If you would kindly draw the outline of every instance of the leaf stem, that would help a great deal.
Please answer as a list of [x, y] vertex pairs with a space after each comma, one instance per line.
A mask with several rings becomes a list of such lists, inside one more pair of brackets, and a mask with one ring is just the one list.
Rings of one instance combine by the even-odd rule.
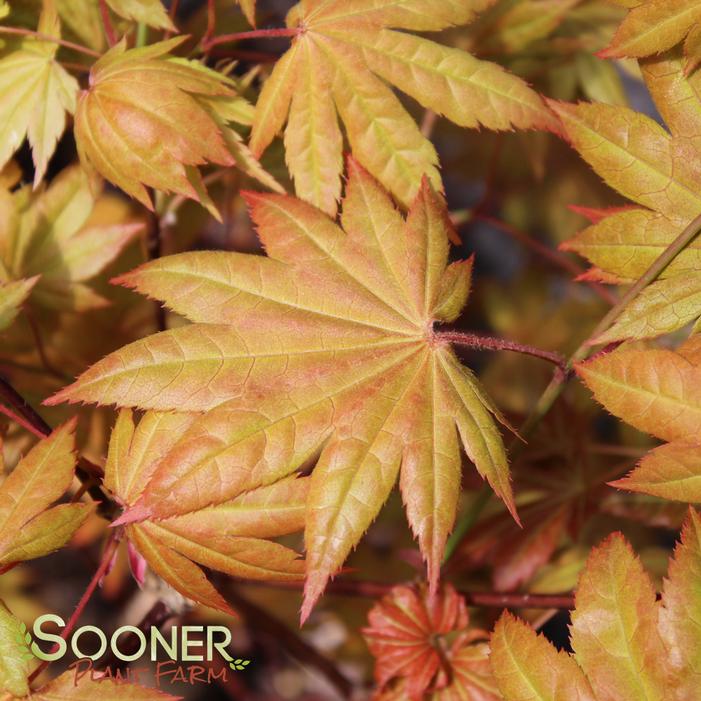
[[[548, 385], [542, 394], [531, 413], [519, 430], [519, 434], [525, 441], [548, 413], [561, 394], [574, 364], [587, 358], [591, 351], [590, 339], [595, 339], [606, 331], [619, 317], [633, 300], [650, 284], [655, 281], [665, 269], [701, 232], [701, 214], [692, 221], [651, 265], [645, 272], [617, 303], [603, 317], [589, 337], [578, 347], [567, 361], [564, 373], [560, 366], [555, 371]], [[455, 530], [459, 537], [449, 539], [450, 551], [446, 545], [445, 565], [476, 521], [479, 514], [491, 497], [491, 490], [485, 486], [486, 497], [477, 501], [478, 509], [472, 509], [463, 515], [456, 525]], [[510, 452], [512, 460], [523, 448], [524, 442], [515, 441]]]
[[[99, 565], [60, 636], [63, 640], [67, 640], [77, 624], [85, 609], [90, 599], [108, 570], [110, 566], [121, 538], [121, 529], [113, 529], [110, 533]], [[31, 683], [48, 666], [49, 662], [45, 660], [29, 675], [28, 680]], [[59, 646], [55, 645], [51, 652], [56, 652]]]
[[117, 43], [117, 37], [113, 26], [111, 20], [106, 0], [99, 0], [99, 8], [104, 31], [109, 46], [112, 47]]
[[215, 46], [226, 43], [237, 41], [250, 39], [267, 38], [294, 37], [300, 33], [300, 28], [277, 28], [275, 29], [261, 29], [223, 35], [213, 38], [203, 43], [203, 49], [208, 50]]
[[559, 353], [544, 350], [528, 345], [518, 343], [513, 341], [471, 333], [456, 331], [435, 331], [435, 337], [460, 346], [481, 350], [510, 351], [532, 356], [551, 363], [565, 371], [567, 362], [566, 358]]
[[[550, 594], [523, 593], [479, 592], [457, 589], [458, 593], [464, 598], [467, 605], [476, 607], [495, 608], [574, 609], [574, 593]], [[328, 584], [327, 594], [332, 595], [378, 599], [391, 592], [395, 585], [385, 583], [362, 580], [336, 580]], [[290, 582], [256, 582], [255, 586], [296, 590], [302, 587], [302, 583]]]
[[57, 44], [64, 47], [98, 59], [102, 54], [87, 47], [42, 33], [22, 28], [0, 26], [0, 34], [7, 34], [33, 37], [39, 40]]

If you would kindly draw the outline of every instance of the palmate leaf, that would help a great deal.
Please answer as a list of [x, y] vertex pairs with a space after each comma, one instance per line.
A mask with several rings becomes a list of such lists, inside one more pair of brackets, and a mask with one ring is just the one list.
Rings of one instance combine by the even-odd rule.
[[209, 163], [227, 166], [236, 164], [265, 185], [279, 190], [280, 186], [260, 166], [228, 125], [240, 112], [231, 109], [231, 102], [244, 101], [236, 92], [233, 81], [201, 64], [172, 56], [171, 52], [188, 37], [177, 37], [141, 48], [127, 49], [124, 39], [100, 58], [91, 68], [89, 89], [80, 94], [76, 113], [75, 134], [82, 165], [90, 172], [96, 171], [149, 208], [153, 206], [146, 186], [179, 194], [202, 203], [218, 216], [209, 199], [198, 168]]
[[[643, 207], [624, 208], [607, 214], [562, 247], [566, 250], [573, 250], [588, 258], [595, 267], [584, 277], [607, 282], [628, 282], [639, 278], [662, 252], [701, 211], [701, 178], [698, 167], [701, 162], [701, 74], [685, 77], [679, 50], [641, 63], [645, 81], [671, 133], [666, 131], [650, 118], [626, 108], [603, 105], [553, 103], [553, 108], [562, 120], [566, 136], [573, 146], [606, 182], [625, 196]], [[678, 330], [701, 316], [701, 290], [698, 269], [701, 259], [701, 243], [697, 238], [662, 272], [661, 279], [651, 284], [624, 312], [607, 332], [594, 340], [598, 343], [654, 337]]]
[[592, 552], [580, 579], [571, 626], [571, 642], [574, 656], [559, 651], [525, 624], [505, 612], [491, 636], [491, 661], [493, 673], [505, 701], [619, 701], [623, 699], [645, 699], [649, 701], [691, 700], [698, 694], [701, 637], [699, 592], [701, 588], [701, 523], [696, 512], [691, 509], [664, 584], [661, 602], [657, 602], [653, 583], [621, 534], [614, 534]]
[[601, 403], [612, 413], [635, 427], [670, 443], [657, 448], [645, 456], [637, 467], [626, 477], [613, 483], [614, 486], [678, 501], [701, 503], [701, 433], [699, 429], [701, 417], [701, 401], [696, 390], [701, 380], [701, 337], [694, 336], [676, 351], [669, 350], [621, 349], [578, 365], [577, 372]]
[[661, 53], [672, 48], [686, 38], [684, 49], [687, 61], [686, 71], [691, 72], [701, 60], [701, 31], [698, 26], [701, 19], [701, 0], [645, 0], [629, 5], [630, 10], [618, 29], [610, 45], [602, 55], [614, 57], [630, 57], [639, 58]]
[[[66, 121], [65, 112], [74, 113], [79, 86], [76, 80], [60, 66], [56, 59], [58, 44], [26, 37], [18, 49], [0, 57], [0, 151], [0, 170], [28, 136], [35, 166], [34, 179], [35, 187], [42, 180], [49, 160], [53, 154], [58, 139], [64, 131]], [[60, 38], [60, 25], [54, 2], [46, 2], [39, 21], [38, 32], [47, 36]]]
[[30, 302], [51, 309], [81, 311], [105, 306], [108, 302], [85, 284], [112, 262], [143, 227], [140, 223], [117, 224], [110, 226], [92, 225], [90, 219], [96, 200], [81, 169], [75, 165], [61, 172], [47, 188], [31, 193], [26, 187], [12, 193], [0, 190], [0, 282], [20, 281], [27, 287]]
[[65, 545], [91, 512], [90, 505], [78, 503], [61, 505], [49, 508], [51, 504], [60, 498], [69, 487], [73, 478], [75, 465], [75, 456], [73, 452], [75, 422], [71, 422], [54, 431], [47, 439], [39, 442], [19, 463], [0, 485], [0, 566], [41, 557]]
[[[147, 520], [127, 528], [126, 535], [154, 571], [187, 598], [231, 614], [229, 605], [208, 581], [198, 564], [241, 578], [263, 580], [300, 580], [305, 566], [295, 551], [266, 539], [302, 530], [309, 479], [292, 476], [267, 486], [238, 494], [220, 505], [191, 512], [186, 515], [159, 521]], [[127, 508], [144, 495], [161, 459], [165, 457], [196, 418], [190, 414], [147, 412], [136, 425], [131, 410], [122, 410], [112, 434], [105, 472], [105, 484]]]
[[343, 143], [335, 112], [339, 113], [355, 158], [406, 206], [414, 197], [425, 173], [436, 187], [440, 187], [436, 152], [386, 83], [394, 85], [424, 106], [465, 127], [485, 126], [491, 129], [554, 128], [555, 122], [539, 96], [520, 79], [492, 63], [481, 61], [464, 52], [394, 29], [433, 31], [470, 22], [478, 12], [492, 4], [493, 0], [436, 3], [423, 0], [327, 0], [315, 3], [303, 1], [291, 9], [287, 19], [288, 27], [300, 29], [288, 52], [281, 57], [264, 86], [259, 99], [251, 137], [251, 149], [259, 156], [287, 122], [285, 133], [286, 160], [295, 182], [297, 195], [334, 216], [341, 189]]
[[469, 292], [471, 260], [447, 265], [449, 224], [445, 205], [426, 180], [405, 222], [379, 184], [351, 160], [341, 228], [310, 204], [288, 197], [248, 194], [252, 215], [269, 258], [222, 252], [188, 253], [155, 261], [121, 278], [121, 282], [156, 299], [196, 323], [139, 341], [105, 358], [49, 401], [84, 401], [161, 410], [204, 411], [160, 465], [129, 518], [166, 518], [223, 502], [241, 492], [289, 475], [322, 450], [311, 478], [306, 530], [307, 572], [305, 615], [379, 511], [398, 478], [408, 516], [428, 565], [431, 584], [436, 585], [445, 541], [454, 521], [461, 477], [460, 441], [479, 472], [514, 511], [505, 449], [492, 415], [496, 412], [470, 371], [461, 365], [447, 343], [433, 333], [433, 322], [455, 320]]
[[487, 633], [470, 627], [467, 609], [464, 601], [451, 585], [446, 585], [434, 596], [430, 596], [425, 587], [412, 587], [399, 585], [393, 588], [369, 613], [369, 626], [362, 631], [376, 660], [375, 671], [377, 690], [374, 701], [447, 701], [461, 699], [468, 701], [497, 701], [501, 699], [490, 671], [488, 659]]

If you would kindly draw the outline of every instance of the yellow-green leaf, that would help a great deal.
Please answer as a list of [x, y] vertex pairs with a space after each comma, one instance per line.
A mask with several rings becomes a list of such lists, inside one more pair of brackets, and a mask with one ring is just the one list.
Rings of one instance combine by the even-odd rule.
[[122, 17], [157, 28], [174, 31], [175, 29], [164, 6], [160, 0], [107, 0], [110, 7], [114, 12]]
[[624, 478], [611, 483], [616, 487], [676, 501], [701, 503], [701, 448], [699, 444], [680, 440], [658, 447], [646, 454], [633, 471]]
[[22, 306], [29, 296], [38, 279], [36, 277], [18, 281], [5, 283], [0, 282], [0, 331], [3, 331], [10, 327], [19, 313]]
[[625, 347], [577, 365], [577, 372], [601, 403], [612, 413], [637, 428], [664, 440], [696, 441], [701, 435], [701, 396], [695, 389], [701, 381], [701, 367], [694, 365], [680, 354], [670, 350], [647, 350], [629, 349]]
[[[41, 181], [58, 139], [64, 131], [66, 121], [65, 114], [75, 112], [78, 83], [56, 60], [58, 44], [27, 37], [21, 43], [20, 47], [0, 59], [0, 123], [0, 169], [4, 166], [27, 136], [31, 145], [35, 169], [34, 182], [35, 186]], [[58, 17], [52, 4], [47, 6], [40, 19], [39, 31], [53, 37], [60, 37]]]
[[[338, 186], [340, 136], [330, 99], [332, 95], [356, 159], [407, 207], [417, 192], [424, 174], [439, 188], [436, 153], [384, 80], [416, 99], [425, 107], [447, 117], [460, 125], [474, 127], [481, 125], [496, 129], [529, 128], [557, 129], [557, 123], [543, 101], [526, 83], [494, 64], [478, 60], [462, 51], [389, 28], [429, 31], [466, 23], [492, 4], [493, 0], [429, 3], [424, 0], [332, 0], [319, 4], [303, 1], [291, 9], [287, 18], [288, 27], [299, 29], [290, 49], [279, 61], [261, 93], [250, 146], [257, 155], [264, 150], [289, 117], [290, 125], [286, 133], [287, 160], [293, 172], [298, 194], [332, 214]], [[314, 112], [325, 119], [323, 128], [317, 130], [316, 143], [303, 127], [305, 115]], [[319, 165], [320, 159], [331, 176], [327, 184]]]
[[629, 304], [610, 329], [592, 341], [598, 344], [608, 343], [619, 340], [651, 338], [678, 330], [701, 316], [701, 272], [689, 271], [651, 284]]

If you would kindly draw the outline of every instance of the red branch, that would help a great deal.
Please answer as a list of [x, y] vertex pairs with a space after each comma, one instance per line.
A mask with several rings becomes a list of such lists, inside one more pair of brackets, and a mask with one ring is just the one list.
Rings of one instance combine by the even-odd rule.
[[547, 361], [557, 366], [565, 372], [566, 368], [566, 359], [558, 353], [544, 350], [531, 346], [503, 339], [456, 331], [437, 331], [434, 336], [457, 345], [480, 350], [510, 351], [528, 355]]
[[50, 42], [95, 58], [98, 58], [102, 55], [98, 52], [81, 45], [38, 32], [22, 28], [1, 26], [0, 29], [0, 34], [9, 34], [23, 36], [30, 36], [35, 38], [40, 41]]
[[[101, 561], [97, 569], [60, 636], [63, 640], [67, 640], [69, 636], [75, 628], [89, 601], [102, 579], [106, 574], [109, 568], [121, 538], [121, 531], [116, 529], [111, 531], [102, 556]], [[28, 679], [30, 683], [48, 666], [49, 661], [43, 661], [31, 674]], [[57, 644], [50, 652], [54, 653], [59, 649]]]
[[267, 38], [294, 37], [300, 33], [300, 28], [279, 28], [277, 29], [264, 29], [221, 35], [203, 43], [203, 49], [208, 50], [217, 45], [237, 41], [250, 39]]
[[[476, 592], [457, 589], [468, 605], [477, 607], [498, 608], [573, 609], [575, 602], [573, 593], [553, 594], [510, 593], [488, 592]], [[350, 580], [338, 580], [330, 583], [327, 588], [327, 595], [334, 595], [378, 599], [390, 593], [396, 585], [370, 581]], [[255, 582], [257, 587], [262, 586], [295, 590], [299, 589], [304, 585], [294, 582]]]
[[106, 0], [99, 0], [99, 5], [102, 22], [106, 38], [110, 47], [114, 46], [117, 42], [117, 37], [113, 26], [111, 20]]

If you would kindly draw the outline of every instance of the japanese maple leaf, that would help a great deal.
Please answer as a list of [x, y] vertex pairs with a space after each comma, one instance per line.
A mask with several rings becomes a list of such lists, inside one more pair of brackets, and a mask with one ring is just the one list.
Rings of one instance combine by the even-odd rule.
[[[137, 580], [142, 581], [143, 573], [137, 550], [153, 571], [186, 597], [210, 607], [231, 613], [229, 605], [208, 581], [198, 564], [239, 578], [278, 581], [301, 579], [305, 565], [295, 551], [267, 539], [301, 530], [304, 524], [305, 502], [310, 480], [291, 476], [269, 485], [234, 495], [224, 503], [165, 520], [146, 520], [126, 528], [133, 570]], [[111, 437], [104, 482], [123, 506], [129, 507], [148, 491], [149, 482], [163, 456], [168, 453], [196, 418], [192, 414], [147, 412], [136, 425], [131, 410], [121, 410]]]
[[574, 656], [557, 650], [543, 637], [507, 613], [503, 614], [491, 637], [491, 667], [504, 701], [529, 701], [536, 698], [546, 701], [613, 701], [645, 699], [649, 701], [691, 700], [697, 698], [700, 680], [701, 632], [698, 623], [701, 612], [701, 567], [701, 519], [691, 509], [664, 584], [661, 602], [656, 601], [654, 584], [621, 534], [614, 534], [592, 552], [580, 579], [570, 631]]
[[493, 63], [478, 60], [466, 52], [397, 30], [433, 31], [470, 22], [478, 12], [490, 6], [494, 0], [466, 0], [435, 3], [427, 0], [326, 0], [319, 2], [304, 0], [289, 11], [287, 25], [298, 30], [290, 49], [280, 58], [264, 86], [259, 99], [250, 144], [255, 154], [261, 154], [287, 121], [285, 140], [286, 159], [298, 196], [334, 216], [341, 191], [343, 137], [336, 118], [339, 113], [355, 158], [405, 205], [413, 199], [425, 173], [437, 189], [441, 186], [435, 150], [387, 84], [392, 84], [424, 106], [462, 126], [498, 129], [554, 127], [555, 122], [539, 96], [517, 77]]
[[122, 283], [155, 298], [195, 323], [133, 343], [108, 356], [51, 399], [50, 403], [83, 401], [164, 410], [204, 411], [164, 460], [127, 518], [162, 519], [223, 502], [241, 492], [290, 474], [321, 451], [312, 475], [306, 522], [307, 578], [304, 617], [379, 511], [398, 478], [409, 520], [428, 565], [431, 584], [436, 585], [445, 542], [454, 522], [461, 481], [460, 439], [469, 457], [512, 511], [513, 505], [505, 448], [492, 416], [496, 411], [470, 371], [459, 363], [448, 342], [433, 330], [434, 322], [455, 320], [469, 296], [471, 260], [447, 264], [450, 227], [445, 204], [426, 179], [405, 220], [376, 181], [352, 160], [340, 227], [321, 211], [292, 197], [248, 193], [251, 213], [269, 257], [223, 252], [193, 252], [154, 261], [121, 278]]
[[[40, 557], [56, 550], [66, 544], [90, 513], [91, 507], [85, 504], [64, 504], [51, 507], [68, 489], [73, 479], [76, 459], [74, 452], [74, 436], [75, 422], [73, 421], [54, 431], [51, 436], [37, 443], [0, 485], [0, 567]], [[4, 472], [2, 458], [0, 454], [0, 472]]]
[[[35, 169], [34, 178], [35, 187], [42, 180], [48, 163], [66, 124], [66, 112], [73, 113], [76, 108], [76, 99], [79, 87], [77, 81], [55, 60], [59, 44], [49, 41], [41, 41], [33, 37], [26, 37], [16, 50], [1, 53], [0, 62], [0, 170], [28, 136], [31, 147]], [[49, 37], [60, 38], [60, 25], [54, 2], [45, 2], [39, 21], [38, 32]]]
[[487, 645], [483, 642], [487, 637], [487, 632], [468, 628], [469, 618], [465, 602], [449, 583], [433, 596], [425, 587], [396, 586], [369, 613], [369, 626], [362, 631], [376, 660], [375, 679], [378, 687], [375, 697], [378, 701], [400, 700], [419, 701], [429, 698], [437, 701], [455, 698], [488, 701], [500, 699], [489, 669]]
[[97, 201], [80, 167], [72, 166], [61, 172], [46, 189], [31, 192], [25, 187], [11, 193], [0, 188], [0, 284], [0, 300], [4, 289], [21, 303], [23, 297], [32, 303], [51, 309], [81, 311], [105, 306], [108, 302], [86, 284], [112, 262], [144, 226], [137, 222], [107, 226], [94, 225], [90, 220]]
[[[679, 50], [641, 63], [644, 79], [670, 132], [650, 118], [627, 108], [597, 104], [552, 103], [552, 107], [562, 120], [566, 137], [577, 151], [608, 184], [638, 205], [609, 212], [595, 212], [593, 225], [565, 244], [565, 250], [573, 250], [588, 258], [596, 266], [586, 277], [603, 281], [626, 283], [638, 279], [664, 250], [701, 211], [701, 73], [687, 78], [683, 72]], [[698, 238], [662, 272], [659, 280], [650, 285], [629, 305], [610, 329], [595, 340], [598, 344], [629, 339], [650, 338], [678, 330], [701, 316], [701, 242]]]
[[635, 0], [628, 3], [629, 11], [616, 32], [610, 45], [601, 55], [613, 57], [632, 57], [639, 58], [661, 53], [670, 49], [684, 40], [683, 48], [686, 60], [685, 71], [690, 74], [701, 62], [701, 0]]
[[145, 186], [179, 194], [203, 203], [216, 213], [209, 199], [198, 168], [209, 163], [227, 166], [238, 164], [240, 168], [273, 189], [282, 189], [256, 162], [228, 122], [239, 120], [239, 111], [231, 109], [233, 103], [243, 100], [237, 94], [232, 80], [196, 62], [175, 57], [168, 53], [188, 38], [177, 37], [141, 48], [127, 50], [124, 39], [100, 58], [91, 68], [89, 89], [80, 93], [76, 114], [75, 134], [82, 165], [90, 172], [96, 171], [149, 208], [153, 205]]
[[11, 326], [20, 311], [22, 306], [29, 296], [38, 278], [22, 279], [11, 282], [6, 282], [0, 281], [0, 332], [4, 331]]
[[697, 389], [701, 380], [701, 338], [697, 334], [675, 351], [667, 349], [645, 349], [625, 347], [577, 365], [577, 372], [601, 403], [612, 413], [637, 428], [669, 443], [656, 448], [645, 456], [630, 475], [612, 484], [619, 487], [668, 499], [687, 502], [701, 502], [701, 402]]

